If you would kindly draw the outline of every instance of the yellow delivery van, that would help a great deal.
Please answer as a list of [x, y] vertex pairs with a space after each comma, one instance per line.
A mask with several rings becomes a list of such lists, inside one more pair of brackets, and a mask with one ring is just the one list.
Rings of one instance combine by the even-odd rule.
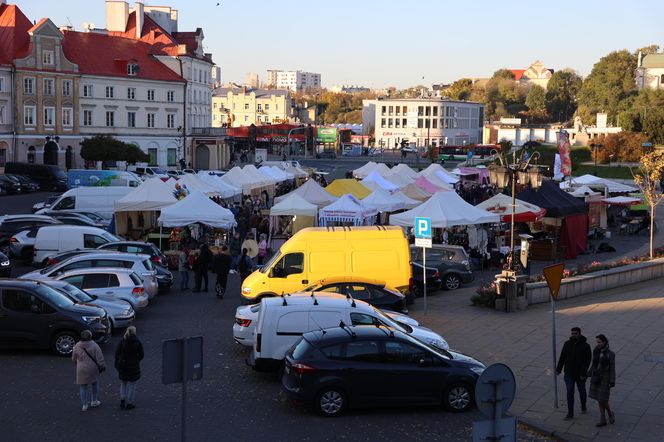
[[408, 294], [411, 272], [409, 246], [402, 228], [389, 226], [368, 226], [364, 227], [315, 227], [302, 229], [286, 242], [281, 247], [267, 263], [247, 277], [242, 284], [242, 296], [247, 300], [257, 300], [261, 298], [296, 292], [321, 279], [337, 276], [359, 276], [381, 280], [405, 294]]

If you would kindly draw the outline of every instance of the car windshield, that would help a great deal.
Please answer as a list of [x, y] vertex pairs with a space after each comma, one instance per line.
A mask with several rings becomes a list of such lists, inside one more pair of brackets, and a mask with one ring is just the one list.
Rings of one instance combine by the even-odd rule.
[[55, 305], [60, 308], [65, 308], [70, 306], [74, 304], [73, 300], [59, 291], [48, 286], [41, 284], [35, 288], [35, 292], [37, 293], [50, 303]]
[[60, 169], [54, 169], [54, 173], [57, 179], [67, 179], [67, 177], [65, 173]]
[[281, 252], [277, 252], [260, 268], [260, 272], [262, 273], [266, 273], [271, 266], [281, 257]]
[[100, 235], [109, 242], [114, 242], [121, 241], [121, 239], [114, 235], [107, 232], [105, 232]]
[[409, 332], [397, 322], [392, 319], [386, 315], [381, 311], [373, 307], [374, 313], [382, 322], [391, 327], [402, 332], [407, 333]]
[[85, 303], [94, 301], [95, 299], [82, 290], [71, 284], [67, 284], [58, 288], [67, 294], [74, 299], [79, 302]]
[[155, 174], [160, 174], [164, 175], [165, 174], [163, 170], [159, 168], [155, 168], [151, 169], [153, 170]]

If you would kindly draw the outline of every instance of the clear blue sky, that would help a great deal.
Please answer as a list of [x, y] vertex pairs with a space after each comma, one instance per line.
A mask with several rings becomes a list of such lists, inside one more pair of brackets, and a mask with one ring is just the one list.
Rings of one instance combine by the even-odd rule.
[[[618, 49], [634, 49], [651, 44], [664, 45], [664, 27], [660, 24], [664, 13], [664, 2], [643, 0], [583, 0], [548, 2], [521, 0], [486, 0], [464, 1], [422, 0], [401, 1], [391, 0], [224, 0], [198, 0], [145, 0], [146, 4], [169, 5], [179, 10], [181, 32], [200, 27], [204, 29], [206, 52], [212, 52], [215, 62], [222, 67], [223, 81], [243, 82], [246, 72], [257, 72], [264, 81], [267, 69], [297, 69], [321, 73], [323, 85], [356, 84], [377, 87], [395, 86], [400, 87], [451, 81], [463, 77], [487, 77], [500, 68], [525, 68], [537, 58], [552, 69], [571, 68], [586, 76], [600, 57]], [[49, 16], [56, 25], [72, 24], [80, 31], [84, 22], [93, 22], [97, 28], [105, 25], [104, 0], [22, 0], [16, 3], [32, 21]]]

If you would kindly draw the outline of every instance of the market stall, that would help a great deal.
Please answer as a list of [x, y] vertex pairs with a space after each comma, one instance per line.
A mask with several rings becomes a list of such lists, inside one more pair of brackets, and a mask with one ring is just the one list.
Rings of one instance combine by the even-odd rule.
[[375, 168], [371, 171], [371, 173], [375, 172], [380, 175], [380, 176], [385, 177], [391, 174], [391, 169], [384, 163], [376, 163], [376, 164]]
[[408, 197], [405, 193], [400, 190], [391, 194], [391, 197], [396, 200], [403, 203], [405, 209], [411, 209], [417, 206], [422, 203], [422, 201]]
[[228, 184], [232, 186], [241, 188], [244, 195], [258, 196], [264, 188], [264, 184], [249, 176], [240, 168], [236, 166], [224, 174], [220, 179]]
[[346, 194], [350, 194], [358, 199], [362, 199], [368, 196], [372, 192], [367, 188], [354, 179], [337, 179], [325, 188], [326, 191], [335, 196], [340, 197]]
[[377, 210], [363, 206], [362, 202], [351, 194], [344, 194], [336, 201], [328, 206], [324, 207], [319, 210], [319, 226], [351, 226], [374, 225]]
[[308, 202], [296, 193], [291, 193], [284, 198], [270, 209], [270, 235], [269, 240], [270, 248], [277, 250], [291, 236], [303, 228], [316, 226], [318, 207]]
[[426, 192], [431, 195], [441, 191], [449, 190], [450, 189], [437, 186], [430, 181], [424, 176], [420, 176], [415, 180], [414, 184], [418, 187]]
[[390, 174], [385, 178], [389, 178], [394, 175], [399, 175], [410, 179], [413, 181], [418, 178], [418, 173], [409, 166], [403, 163], [399, 163], [399, 164], [395, 166], [390, 170]]
[[407, 185], [401, 189], [401, 192], [407, 197], [421, 202], [431, 197], [434, 192], [429, 192], [416, 185], [413, 181], [413, 183]]
[[316, 182], [312, 178], [302, 185], [289, 193], [275, 198], [275, 202], [279, 203], [292, 194], [296, 194], [303, 198], [306, 201], [319, 207], [327, 206], [337, 200], [337, 197], [329, 193]]
[[242, 191], [239, 187], [236, 187], [229, 184], [216, 175], [206, 171], [202, 171], [197, 174], [198, 178], [214, 188], [220, 193], [220, 197], [227, 200], [238, 201], [241, 199]]
[[359, 182], [372, 191], [378, 189], [385, 190], [389, 192], [393, 192], [398, 190], [400, 187], [392, 183], [379, 174], [377, 170], [374, 170], [366, 177]]
[[617, 182], [609, 179], [597, 177], [590, 174], [586, 174], [579, 177], [572, 177], [572, 179], [568, 181], [564, 181], [560, 183], [560, 188], [565, 190], [567, 189], [574, 188], [585, 185], [586, 186], [597, 189], [605, 189], [608, 194], [627, 193], [639, 191], [636, 187]]
[[204, 224], [213, 227], [227, 230], [236, 226], [235, 217], [231, 211], [215, 203], [202, 193], [198, 192], [192, 192], [181, 200], [163, 209], [158, 219], [159, 224], [164, 227], [183, 227], [191, 224], [198, 223]]
[[[501, 216], [501, 221], [506, 223], [511, 222], [512, 216], [512, 198], [504, 194], [498, 194], [476, 205], [475, 207], [494, 213]], [[542, 218], [546, 214], [546, 210], [535, 205], [518, 199], [515, 200], [514, 219], [515, 223], [534, 222]]]
[[360, 179], [362, 179], [369, 175], [377, 166], [377, 163], [373, 162], [374, 161], [369, 161], [369, 162], [357, 169], [353, 170], [353, 177]]
[[136, 240], [143, 238], [146, 232], [156, 228], [157, 224], [157, 212], [168, 206], [175, 204], [177, 200], [174, 194], [174, 189], [159, 179], [148, 179], [131, 192], [114, 202], [115, 220], [115, 233]]
[[185, 186], [191, 192], [199, 192], [209, 197], [213, 197], [216, 196], [221, 197], [222, 192], [214, 186], [209, 184], [200, 178], [196, 175], [192, 174], [184, 174], [177, 180], [180, 184]]
[[436, 163], [433, 163], [425, 169], [418, 174], [428, 178], [433, 175], [439, 180], [448, 185], [452, 185], [458, 182], [460, 180], [440, 165]]
[[362, 200], [362, 204], [366, 207], [375, 209], [379, 212], [393, 212], [405, 208], [405, 205], [403, 201], [397, 198], [393, 198], [391, 193], [383, 189], [379, 188], [375, 190], [368, 196]]
[[385, 179], [399, 188], [403, 188], [409, 184], [413, 183], [417, 177], [413, 178], [398, 174], [389, 174]]

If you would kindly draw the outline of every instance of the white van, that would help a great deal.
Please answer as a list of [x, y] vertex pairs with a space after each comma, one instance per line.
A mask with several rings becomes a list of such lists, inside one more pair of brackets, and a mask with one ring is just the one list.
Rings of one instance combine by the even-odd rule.
[[136, 189], [132, 187], [116, 186], [111, 186], [107, 187], [80, 187], [69, 190], [61, 195], [50, 207], [46, 207], [36, 212], [41, 214], [47, 211], [88, 211], [97, 213], [107, 219], [111, 219], [114, 212], [114, 202]]
[[394, 328], [410, 335], [430, 345], [448, 349], [448, 344], [440, 335], [424, 327], [399, 324], [379, 310], [365, 302], [338, 294], [319, 292], [317, 293], [300, 293], [288, 296], [264, 298], [261, 301], [253, 350], [248, 362], [256, 371], [262, 371], [279, 368], [283, 362], [286, 353], [302, 334], [310, 331], [336, 327], [342, 322], [347, 325], [377, 325]]
[[169, 177], [163, 170], [158, 167], [153, 167], [145, 165], [132, 165], [127, 167], [127, 171], [134, 173], [143, 179], [150, 178], [161, 178], [166, 179]]
[[39, 265], [43, 264], [51, 257], [63, 252], [80, 249], [95, 249], [101, 245], [109, 242], [120, 241], [119, 238], [100, 228], [83, 226], [65, 225], [49, 225], [39, 229], [35, 239], [33, 257], [33, 263]]

